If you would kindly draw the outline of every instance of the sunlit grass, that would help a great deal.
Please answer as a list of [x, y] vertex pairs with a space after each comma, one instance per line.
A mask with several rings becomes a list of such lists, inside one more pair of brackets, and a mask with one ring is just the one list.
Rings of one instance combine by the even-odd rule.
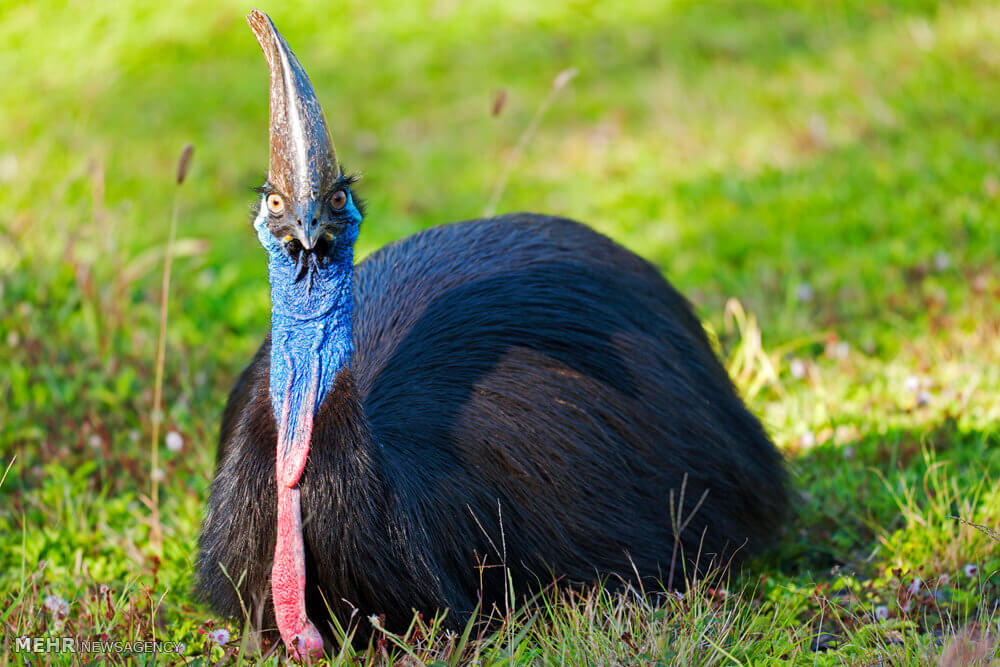
[[[362, 663], [382, 660], [751, 664], [780, 659], [806, 664], [963, 662], [996, 650], [1000, 547], [973, 524], [1000, 525], [1000, 307], [1000, 115], [1000, 6], [987, 2], [687, 2], [648, 3], [430, 2], [372, 5], [358, 0], [330, 8], [302, 2], [268, 8], [309, 71], [327, 110], [341, 158], [364, 177], [361, 186], [370, 203], [359, 255], [426, 226], [480, 215], [512, 163], [497, 210], [534, 210], [580, 218], [651, 259], [693, 300], [748, 401], [787, 454], [796, 490], [796, 515], [778, 549], [727, 581], [698, 582], [682, 597], [585, 591], [499, 612], [498, 626], [449, 637], [423, 618], [404, 637], [377, 633], [372, 645], [342, 657]], [[278, 661], [270, 646], [257, 646], [240, 623], [215, 618], [193, 597], [193, 552], [213, 465], [219, 415], [228, 388], [265, 333], [268, 311], [264, 258], [249, 229], [246, 208], [266, 166], [266, 68], [237, 3], [125, 4], [0, 3], [0, 72], [6, 73], [0, 123], [0, 470], [0, 657], [14, 661], [13, 636], [53, 634], [184, 641], [193, 655]], [[147, 491], [160, 287], [178, 150], [189, 140], [199, 149], [181, 200], [167, 334], [163, 430], [180, 434], [180, 449], [159, 448], [162, 557], [151, 548]], [[518, 149], [558, 72], [577, 71]], [[232, 634], [224, 648], [210, 640], [221, 626]]]

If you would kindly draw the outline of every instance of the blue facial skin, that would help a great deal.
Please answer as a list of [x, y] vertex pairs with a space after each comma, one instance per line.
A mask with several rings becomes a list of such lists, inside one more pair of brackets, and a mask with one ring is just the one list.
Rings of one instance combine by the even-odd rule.
[[[272, 307], [271, 332], [270, 397], [277, 424], [282, 428], [282, 412], [287, 390], [289, 403], [288, 423], [284, 425], [284, 442], [290, 442], [303, 409], [316, 413], [339, 371], [350, 364], [353, 351], [351, 332], [353, 273], [353, 252], [362, 217], [349, 190], [344, 187], [349, 199], [340, 214], [347, 222], [345, 229], [333, 242], [333, 249], [325, 263], [304, 261], [301, 267], [289, 256], [282, 244], [269, 230], [266, 197], [262, 198], [260, 212], [253, 223], [260, 242], [267, 251]], [[309, 396], [314, 374], [318, 375], [315, 397]]]

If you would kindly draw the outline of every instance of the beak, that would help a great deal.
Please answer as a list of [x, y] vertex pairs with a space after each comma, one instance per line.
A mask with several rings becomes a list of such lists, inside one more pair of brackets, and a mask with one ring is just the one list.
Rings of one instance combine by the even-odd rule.
[[[311, 214], [315, 200], [330, 188], [341, 175], [341, 171], [326, 120], [311, 82], [295, 56], [268, 16], [254, 8], [247, 16], [247, 20], [265, 55], [270, 71], [270, 109], [268, 181], [303, 209], [303, 213]], [[311, 230], [313, 216], [307, 215], [299, 219], [303, 245], [311, 248], [319, 234]]]
[[319, 224], [318, 219], [319, 212], [315, 210], [320, 207], [314, 202], [310, 202], [306, 207], [305, 214], [297, 217], [302, 222], [295, 227], [297, 237], [304, 249], [311, 249], [315, 247], [323, 231], [323, 226]]

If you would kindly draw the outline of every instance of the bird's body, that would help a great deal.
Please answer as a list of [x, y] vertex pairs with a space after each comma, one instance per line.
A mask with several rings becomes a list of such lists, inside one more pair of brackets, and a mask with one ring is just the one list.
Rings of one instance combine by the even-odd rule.
[[[675, 562], [678, 574], [700, 554], [702, 565], [739, 546], [738, 559], [777, 534], [786, 505], [779, 457], [755, 418], [743, 406], [685, 300], [646, 261], [576, 222], [539, 216], [521, 215], [439, 226], [386, 247], [357, 265], [354, 287], [353, 363], [340, 373], [316, 416], [309, 459], [301, 479], [309, 616], [317, 620], [327, 615], [319, 591], [344, 624], [355, 606], [365, 614], [384, 614], [391, 627], [405, 627], [413, 608], [429, 615], [448, 608], [452, 623], [462, 623], [481, 594], [488, 603], [503, 600], [503, 564], [523, 593], [560, 578], [563, 583], [594, 581], [603, 576], [666, 581], [674, 553], [674, 528], [708, 491], [683, 534]], [[276, 423], [268, 397], [269, 340], [265, 343], [232, 392], [224, 417], [212, 501], [202, 543], [202, 586], [218, 611], [238, 617], [241, 604], [226, 573], [245, 573], [240, 590], [244, 605], [264, 611], [263, 627], [273, 627], [267, 602], [274, 537]]]
[[361, 207], [339, 163], [314, 90], [300, 64], [268, 17], [255, 9], [248, 18], [271, 67], [270, 167], [253, 228], [267, 253], [272, 306], [270, 335], [230, 395], [225, 412], [198, 562], [200, 589], [217, 612], [278, 630], [286, 646], [302, 658], [316, 657], [333, 636], [330, 614], [345, 628], [355, 617], [383, 616], [389, 629], [404, 630], [415, 610], [430, 616], [447, 611], [446, 625], [460, 627], [477, 606], [503, 602], [509, 581], [520, 595], [549, 584], [574, 585], [603, 580], [678, 585], [691, 569], [737, 561], [765, 545], [779, 532], [786, 509], [785, 477], [779, 455], [756, 420], [744, 407], [689, 305], [647, 261], [576, 221], [526, 214], [437, 226], [385, 247], [355, 267], [352, 256], [362, 221]]

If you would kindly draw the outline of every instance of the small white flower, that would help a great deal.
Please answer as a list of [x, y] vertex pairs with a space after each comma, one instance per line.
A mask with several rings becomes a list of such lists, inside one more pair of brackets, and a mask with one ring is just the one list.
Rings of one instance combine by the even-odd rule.
[[131, 429], [128, 434], [129, 440], [132, 442], [138, 442], [140, 436], [140, 432], [136, 429]]
[[878, 620], [882, 621], [887, 620], [889, 616], [889, 612], [888, 607], [884, 606], [878, 606], [875, 610], [875, 615]]
[[48, 595], [44, 601], [44, 605], [49, 612], [56, 616], [65, 616], [68, 614], [69, 606], [68, 602], [59, 596], [57, 595]]
[[88, 442], [89, 446], [94, 449], [98, 449], [102, 448], [103, 440], [99, 434], [93, 434], [89, 437]]
[[917, 407], [925, 407], [930, 403], [931, 399], [931, 394], [926, 390], [922, 390], [917, 393], [916, 399], [916, 403]]
[[921, 578], [915, 577], [908, 588], [908, 590], [911, 595], [915, 595], [919, 592], [922, 582]]
[[851, 446], [847, 446], [843, 448], [843, 455], [845, 459], [850, 460], [855, 457], [855, 449]]
[[165, 440], [166, 448], [172, 452], [178, 452], [182, 450], [183, 446], [183, 438], [179, 432], [175, 430], [171, 430], [166, 435]]
[[978, 573], [978, 565], [969, 563], [965, 565], [963, 569], [964, 573], [967, 577], [973, 578], [977, 577]]
[[840, 360], [844, 360], [848, 357], [850, 348], [846, 341], [839, 341], [834, 348], [834, 357]]
[[162, 468], [154, 468], [151, 473], [151, 478], [153, 481], [160, 482], [164, 481], [165, 477], [165, 474]]
[[807, 370], [806, 363], [802, 360], [794, 357], [789, 364], [789, 371], [793, 378], [797, 379], [801, 379], [805, 377]]
[[7, 336], [6, 341], [8, 346], [12, 348], [16, 348], [20, 344], [20, 340], [19, 335], [16, 331], [10, 331]]
[[938, 251], [934, 257], [934, 262], [935, 268], [939, 271], [946, 271], [951, 265], [951, 259], [948, 253], [944, 251]]
[[796, 296], [799, 301], [804, 303], [812, 300], [814, 293], [813, 287], [808, 283], [803, 282], [796, 287]]
[[799, 438], [799, 446], [804, 449], [809, 449], [813, 448], [816, 444], [816, 437], [812, 431], [805, 431]]
[[941, 574], [938, 579], [938, 586], [946, 586], [950, 583], [950, 578], [948, 574]]
[[368, 619], [372, 626], [379, 628], [380, 626], [380, 620], [378, 616], [374, 614], [368, 617], [370, 618]]
[[230, 632], [225, 628], [218, 628], [207, 633], [208, 640], [220, 646], [225, 646], [230, 640]]
[[919, 391], [921, 383], [919, 377], [914, 375], [910, 375], [905, 379], [904, 383], [904, 387], [907, 392], [911, 393], [915, 393]]

